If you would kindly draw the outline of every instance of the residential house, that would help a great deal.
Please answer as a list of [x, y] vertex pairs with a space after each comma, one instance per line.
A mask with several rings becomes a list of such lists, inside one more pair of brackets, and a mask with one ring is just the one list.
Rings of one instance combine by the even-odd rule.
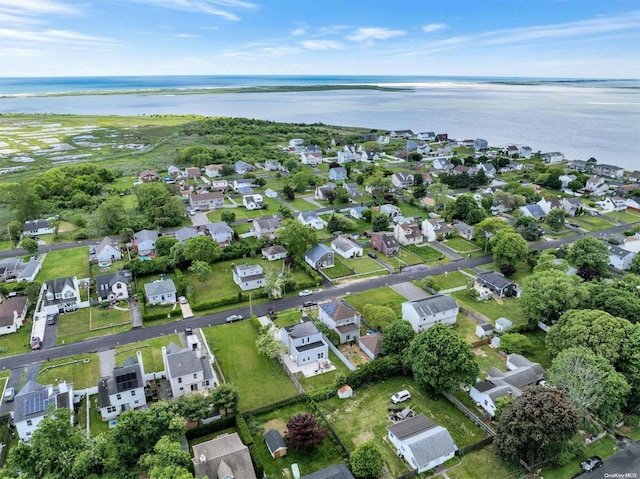
[[378, 144], [389, 144], [390, 139], [389, 136], [384, 135], [386, 136], [380, 135], [382, 136], [378, 136], [377, 140], [376, 140]]
[[607, 212], [616, 211], [622, 211], [626, 210], [627, 206], [625, 200], [622, 198], [617, 196], [615, 197], [607, 197], [600, 201], [596, 202], [597, 207], [598, 206]]
[[538, 204], [529, 205], [521, 206], [519, 209], [522, 213], [523, 216], [527, 216], [535, 218], [538, 221], [542, 221], [545, 219], [546, 215], [543, 209]]
[[488, 142], [487, 140], [479, 138], [478, 138], [474, 140], [473, 141], [473, 147], [475, 151], [487, 149], [489, 147]]
[[446, 171], [453, 169], [454, 167], [453, 163], [447, 159], [445, 158], [434, 158], [433, 163], [432, 161], [432, 166], [435, 170], [439, 170]]
[[421, 132], [416, 135], [417, 140], [428, 141], [434, 141], [435, 139], [435, 132]]
[[4, 302], [0, 303], [0, 336], [17, 332], [24, 323], [28, 308], [28, 301], [26, 296], [15, 296], [6, 299]]
[[436, 324], [455, 325], [459, 310], [459, 306], [453, 298], [444, 294], [438, 294], [423, 299], [402, 303], [402, 319], [409, 322], [412, 326], [414, 331], [418, 333], [428, 329]]
[[636, 253], [622, 248], [617, 246], [609, 246], [609, 265], [619, 270], [627, 270], [630, 266], [633, 259], [636, 255]]
[[212, 191], [219, 191], [224, 193], [229, 187], [229, 183], [228, 180], [212, 180], [210, 184], [210, 187]]
[[212, 164], [210, 165], [205, 166], [205, 175], [209, 178], [214, 178], [222, 176], [222, 171], [223, 165]]
[[428, 143], [423, 143], [418, 145], [416, 152], [420, 154], [425, 155], [431, 152], [432, 148], [431, 147]]
[[263, 248], [262, 247], [261, 253], [267, 260], [272, 261], [283, 259], [287, 257], [288, 253], [285, 247], [281, 245], [275, 245]]
[[33, 282], [41, 268], [42, 263], [36, 259], [31, 258], [28, 263], [24, 263], [21, 258], [8, 258], [0, 260], [0, 281], [18, 281], [16, 282], [26, 281]]
[[328, 268], [334, 266], [334, 251], [325, 245], [326, 244], [319, 243], [305, 253], [305, 260], [313, 269], [318, 270]]
[[187, 167], [185, 171], [187, 179], [196, 179], [201, 178], [201, 171], [199, 167]]
[[285, 169], [281, 163], [280, 161], [274, 160], [266, 160], [262, 168], [266, 171], [284, 171]]
[[338, 464], [336, 465], [332, 465], [316, 471], [310, 474], [301, 477], [300, 479], [355, 479], [353, 475], [346, 465], [342, 464]]
[[328, 200], [331, 193], [335, 190], [336, 186], [335, 184], [330, 182], [320, 186], [316, 186], [314, 198], [317, 200]]
[[566, 174], [558, 176], [561, 183], [561, 189], [567, 189], [569, 184], [577, 179], [576, 175], [570, 174], [568, 175]]
[[532, 157], [533, 155], [532, 149], [528, 146], [520, 146], [518, 150], [518, 157], [528, 159]]
[[343, 181], [347, 179], [348, 174], [346, 168], [342, 167], [335, 167], [329, 169], [329, 179], [332, 181]]
[[394, 228], [394, 235], [400, 245], [422, 244], [424, 240], [424, 236], [421, 229], [417, 224], [413, 223], [406, 223], [404, 224], [396, 224]]
[[462, 221], [456, 220], [452, 223], [452, 227], [457, 230], [460, 235], [464, 238], [468, 240], [473, 240], [475, 237], [475, 230], [474, 226], [469, 225]]
[[399, 251], [399, 246], [397, 241], [395, 237], [392, 233], [388, 232], [375, 232], [371, 234], [371, 244], [373, 248], [377, 251], [379, 251], [387, 256], [391, 256], [397, 254]]
[[366, 150], [361, 153], [361, 161], [367, 161], [372, 162], [376, 161], [380, 159], [380, 157], [378, 153], [372, 150]]
[[308, 319], [294, 325], [281, 328], [280, 333], [281, 342], [286, 346], [288, 356], [298, 367], [316, 362], [322, 363], [329, 358], [328, 346], [323, 337], [323, 335], [311, 320], [307, 318]]
[[32, 380], [28, 380], [14, 398], [13, 417], [16, 431], [19, 439], [25, 442], [29, 442], [38, 425], [47, 415], [53, 409], [61, 409], [65, 408], [70, 410], [73, 423], [73, 390], [72, 385], [62, 381], [55, 385], [48, 385], [44, 386]]
[[224, 194], [219, 191], [199, 193], [189, 195], [189, 205], [193, 208], [201, 209], [206, 210], [218, 208], [222, 207], [224, 203]]
[[591, 172], [591, 164], [586, 161], [582, 160], [573, 160], [575, 161], [571, 161], [568, 167], [569, 169], [580, 172]]
[[405, 151], [408, 153], [412, 152], [416, 152], [418, 148], [418, 144], [414, 141], [412, 140], [408, 140], [405, 145]]
[[[113, 420], [123, 412], [127, 410], [133, 410], [146, 408], [147, 404], [145, 394], [145, 388], [144, 373], [141, 362], [130, 355], [125, 361], [122, 366], [117, 366], [113, 368], [113, 372], [111, 376], [101, 378], [98, 382], [98, 403], [103, 421]], [[138, 357], [141, 359], [141, 353]]]
[[458, 449], [447, 429], [437, 425], [423, 414], [419, 414], [387, 427], [389, 441], [393, 444], [398, 455], [402, 458], [419, 474], [432, 469], [452, 459]]
[[608, 187], [606, 184], [604, 179], [594, 175], [589, 178], [586, 182], [584, 189], [584, 191], [589, 193], [593, 195], [598, 195], [603, 189], [606, 185], [606, 189], [604, 191], [608, 191]]
[[361, 351], [368, 357], [372, 360], [379, 358], [382, 353], [382, 347], [381, 349], [382, 339], [382, 335], [379, 331], [374, 333], [363, 336], [358, 339], [358, 344]]
[[184, 227], [175, 231], [174, 234], [175, 237], [179, 242], [184, 243], [190, 239], [194, 237], [198, 236], [198, 229], [191, 227]]
[[495, 272], [482, 272], [477, 275], [476, 281], [479, 285], [488, 289], [494, 294], [501, 298], [516, 296], [518, 291], [517, 285], [513, 282], [501, 275]]
[[640, 199], [634, 198], [627, 198], [625, 201], [625, 205], [626, 205], [628, 209], [635, 211], [640, 211]]
[[454, 168], [449, 171], [449, 174], [454, 175], [459, 175], [464, 173], [469, 174], [470, 170], [470, 168], [466, 166], [462, 165], [456, 165]]
[[413, 186], [414, 180], [414, 176], [412, 173], [400, 171], [401, 172], [394, 172], [391, 178], [392, 183], [396, 188], [401, 189], [406, 189]]
[[181, 175], [181, 170], [177, 167], [175, 165], [171, 165], [168, 169], [168, 175], [173, 178], [174, 178]]
[[205, 227], [209, 235], [220, 245], [231, 243], [234, 237], [234, 232], [232, 228], [225, 222], [219, 221], [221, 222], [208, 223]]
[[479, 165], [479, 169], [483, 171], [487, 177], [487, 178], [492, 179], [494, 178], [496, 174], [496, 170], [494, 165], [491, 163], [483, 163]]
[[176, 304], [176, 293], [177, 291], [174, 282], [170, 279], [158, 280], [145, 284], [144, 288], [147, 301], [150, 305], [159, 305]]
[[314, 211], [301, 211], [298, 215], [298, 221], [303, 224], [312, 227], [313, 229], [320, 230], [324, 228], [326, 224], [322, 219], [318, 217]]
[[425, 241], [430, 242], [435, 241], [439, 239], [444, 239], [449, 232], [450, 228], [444, 221], [444, 219], [440, 218], [433, 218], [435, 219], [423, 220], [422, 225], [422, 230], [424, 237]]
[[349, 197], [352, 198], [360, 196], [362, 196], [362, 193], [360, 189], [358, 184], [354, 182], [346, 182], [342, 185], [346, 190]]
[[290, 140], [289, 141], [289, 147], [292, 148], [298, 148], [303, 146], [304, 145], [304, 141], [303, 139], [295, 138]]
[[348, 213], [352, 218], [357, 219], [363, 219], [363, 213], [368, 210], [368, 207], [364, 206], [358, 206], [350, 208]]
[[555, 164], [563, 162], [565, 158], [563, 153], [559, 152], [548, 152], [546, 153], [542, 153], [541, 156], [542, 161], [543, 161], [550, 164]]
[[255, 170], [255, 167], [248, 163], [241, 160], [240, 160], [236, 162], [235, 162], [234, 166], [236, 174], [242, 175], [246, 173], [251, 172]]
[[353, 162], [359, 162], [362, 158], [362, 154], [355, 151], [348, 150], [344, 150], [337, 153], [337, 160], [338, 164], [343, 164]]
[[172, 396], [176, 398], [182, 397], [190, 393], [213, 389], [218, 385], [217, 377], [213, 370], [210, 359], [207, 355], [197, 343], [195, 348], [181, 348], [171, 341], [167, 347], [162, 347], [162, 355], [165, 374], [171, 388]]
[[251, 186], [240, 186], [237, 188], [237, 192], [242, 196], [248, 195], [252, 195], [254, 194], [254, 190], [253, 189]]
[[69, 277], [59, 278], [45, 282], [42, 287], [43, 303], [43, 309], [52, 310], [57, 309], [59, 314], [75, 311], [80, 308], [80, 292], [77, 277]]
[[271, 429], [264, 434], [265, 443], [270, 454], [273, 459], [285, 456], [287, 453], [287, 447], [279, 431]]
[[563, 209], [561, 201], [557, 197], [553, 196], [547, 196], [538, 201], [536, 204], [541, 207], [546, 217], [552, 209]]
[[630, 184], [621, 184], [617, 186], [615, 191], [616, 195], [625, 197], [640, 189], [640, 184], [636, 183], [632, 183]]
[[243, 195], [243, 206], [248, 210], [253, 210], [262, 209], [264, 205], [264, 200], [262, 195], [256, 194], [251, 195]]
[[301, 163], [310, 166], [315, 166], [323, 162], [323, 157], [321, 151], [302, 151], [300, 154], [301, 159]]
[[495, 416], [495, 412], [498, 398], [509, 395], [515, 398], [519, 397], [522, 393], [522, 388], [539, 383], [544, 378], [544, 370], [540, 364], [532, 362], [523, 356], [516, 354], [511, 354], [506, 357], [507, 373], [503, 372], [494, 367], [489, 370], [486, 380], [477, 382], [470, 389], [470, 396], [475, 402], [492, 416]]
[[339, 236], [332, 240], [331, 247], [336, 253], [345, 258], [352, 258], [363, 255], [363, 248], [354, 242], [347, 238], [343, 236]]
[[584, 205], [583, 204], [580, 197], [570, 197], [561, 199], [561, 204], [567, 215], [571, 216], [575, 216], [578, 212], [582, 210]]
[[396, 206], [391, 204], [384, 204], [380, 206], [380, 212], [385, 214], [391, 218], [398, 216], [402, 214], [401, 210]]
[[265, 284], [265, 277], [263, 269], [260, 265], [250, 265], [246, 263], [232, 267], [233, 281], [244, 291], [256, 289], [263, 287]]
[[132, 246], [137, 252], [138, 256], [149, 256], [155, 254], [155, 242], [158, 238], [158, 233], [154, 230], [142, 230], [137, 232], [133, 234]]
[[232, 186], [236, 191], [240, 192], [241, 188], [246, 187], [250, 187], [253, 183], [253, 179], [251, 178], [241, 178], [237, 179], [233, 179]]
[[129, 284], [132, 280], [132, 275], [131, 271], [125, 269], [123, 270], [119, 270], [113, 273], [104, 274], [96, 276], [95, 281], [97, 298], [99, 302], [127, 300], [129, 296], [128, 288]]
[[26, 221], [23, 223], [22, 234], [27, 237], [31, 237], [55, 233], [55, 226], [51, 223], [49, 219], [37, 219], [39, 220]]
[[280, 220], [277, 216], [273, 215], [274, 216], [261, 217], [254, 219], [252, 223], [252, 229], [257, 237], [267, 237], [271, 238], [275, 237], [276, 232], [280, 226]]
[[100, 262], [105, 263], [111, 263], [122, 259], [122, 255], [120, 247], [117, 241], [112, 239], [106, 236], [95, 248], [95, 255]]
[[447, 142], [448, 140], [448, 134], [446, 133], [439, 133], [441, 134], [436, 134], [435, 139], [436, 142]]
[[361, 317], [360, 313], [344, 300], [340, 299], [325, 303], [320, 303], [318, 311], [318, 319], [330, 329], [338, 333], [341, 344], [356, 340], [360, 335], [360, 321]]
[[391, 130], [389, 134], [390, 137], [395, 139], [396, 138], [411, 138], [415, 136], [414, 132], [411, 130]]
[[206, 477], [213, 479], [256, 479], [256, 477], [248, 447], [244, 445], [236, 432], [219, 435], [214, 439], [192, 446], [194, 456], [192, 459], [195, 475], [199, 479]]
[[147, 169], [141, 172], [139, 176], [139, 180], [142, 182], [146, 182], [157, 181], [159, 180], [159, 176], [157, 172], [153, 170]]
[[622, 178], [624, 174], [624, 169], [620, 167], [614, 165], [602, 164], [598, 164], [593, 166], [592, 170], [593, 174], [613, 178]]

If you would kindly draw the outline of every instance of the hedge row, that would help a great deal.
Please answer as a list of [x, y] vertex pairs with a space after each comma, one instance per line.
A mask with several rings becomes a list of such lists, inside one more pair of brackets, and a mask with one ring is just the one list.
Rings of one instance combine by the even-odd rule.
[[191, 440], [226, 429], [233, 427], [236, 423], [236, 419], [235, 415], [227, 415], [209, 423], [200, 425], [186, 431], [185, 434], [188, 440]]
[[144, 321], [152, 321], [156, 320], [165, 319], [168, 317], [174, 318], [180, 316], [182, 313], [181, 309], [175, 308], [177, 309], [172, 310], [168, 312], [164, 311], [165, 312], [148, 312], [150, 313], [145, 312], [142, 316]]
[[309, 400], [317, 402], [321, 402], [335, 397], [337, 393], [337, 389], [336, 386], [330, 385], [307, 393]]
[[250, 446], [254, 444], [253, 438], [244, 418], [240, 413], [236, 417], [236, 429], [239, 436], [241, 440], [245, 445]]
[[260, 478], [264, 477], [264, 466], [260, 455], [256, 445], [251, 443], [248, 447], [251, 458], [256, 475], [256, 477]]
[[249, 411], [245, 411], [244, 414], [249, 415], [266, 414], [285, 406], [302, 402], [307, 400], [307, 394], [298, 394], [298, 395], [287, 398]]
[[367, 363], [346, 375], [346, 383], [354, 389], [378, 383], [388, 378], [396, 376], [400, 376], [404, 374], [402, 360], [401, 356], [395, 355], [390, 355]]
[[[296, 265], [301, 267], [311, 278], [314, 283], [313, 286], [316, 286], [322, 284], [322, 278], [304, 259], [296, 258]], [[300, 288], [304, 288], [302, 287], [300, 282], [297, 286]]]

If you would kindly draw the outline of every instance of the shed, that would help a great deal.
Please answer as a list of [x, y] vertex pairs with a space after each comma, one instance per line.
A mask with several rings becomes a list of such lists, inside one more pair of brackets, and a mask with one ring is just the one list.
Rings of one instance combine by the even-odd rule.
[[264, 434], [265, 442], [269, 451], [271, 455], [274, 459], [287, 455], [287, 447], [282, 437], [278, 431], [271, 429]]
[[479, 338], [483, 339], [493, 334], [493, 326], [489, 323], [481, 323], [476, 326], [476, 330], [475, 333]]
[[352, 388], [348, 385], [343, 385], [338, 391], [338, 396], [341, 400], [342, 399], [348, 398], [353, 396], [353, 392]]
[[500, 333], [505, 332], [512, 328], [513, 325], [511, 321], [506, 318], [502, 317], [498, 319], [497, 319], [495, 323], [495, 330]]
[[495, 349], [498, 349], [500, 346], [500, 337], [496, 336], [492, 338], [490, 346]]

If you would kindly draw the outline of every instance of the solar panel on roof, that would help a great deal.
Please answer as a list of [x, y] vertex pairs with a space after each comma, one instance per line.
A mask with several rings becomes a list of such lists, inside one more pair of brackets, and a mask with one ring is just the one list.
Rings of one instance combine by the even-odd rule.
[[125, 373], [115, 377], [116, 383], [116, 388], [118, 392], [120, 392], [136, 388], [138, 386], [137, 381], [137, 377], [135, 372], [128, 372], [130, 373]]
[[47, 391], [43, 389], [39, 391], [34, 392], [30, 397], [26, 399], [25, 404], [25, 415], [29, 415], [39, 413], [45, 411], [49, 404], [54, 403], [54, 398], [47, 398]]

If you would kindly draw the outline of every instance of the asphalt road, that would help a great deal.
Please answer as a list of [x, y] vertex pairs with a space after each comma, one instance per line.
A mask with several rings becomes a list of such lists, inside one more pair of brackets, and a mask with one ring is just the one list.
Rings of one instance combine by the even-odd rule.
[[576, 476], [582, 479], [640, 479], [640, 442], [627, 442], [621, 451], [605, 460], [603, 466], [589, 473], [583, 473]]

